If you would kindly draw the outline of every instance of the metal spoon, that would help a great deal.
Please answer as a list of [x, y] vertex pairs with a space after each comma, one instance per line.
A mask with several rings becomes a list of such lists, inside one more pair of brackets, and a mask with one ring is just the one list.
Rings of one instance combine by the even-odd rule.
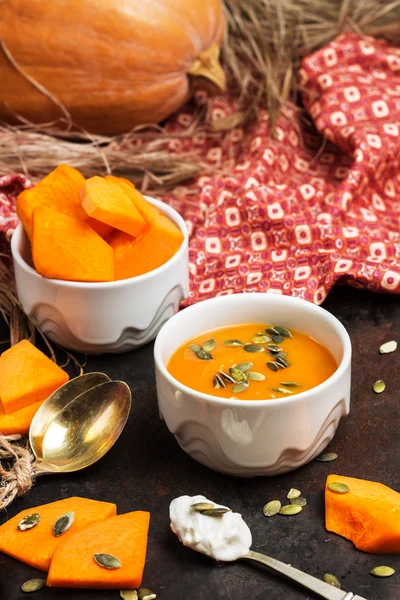
[[72, 472], [85, 468], [100, 459], [113, 445], [123, 430], [129, 414], [131, 403], [131, 394], [128, 385], [120, 381], [110, 381], [106, 375], [99, 373], [89, 373], [70, 381], [48, 398], [36, 414], [30, 428], [30, 443], [35, 457], [34, 472], [35, 476], [52, 473]]

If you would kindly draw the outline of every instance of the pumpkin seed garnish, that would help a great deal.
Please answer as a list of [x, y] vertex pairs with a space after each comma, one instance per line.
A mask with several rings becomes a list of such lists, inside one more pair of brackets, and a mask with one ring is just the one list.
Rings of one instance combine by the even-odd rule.
[[232, 389], [233, 393], [240, 393], [244, 391], [248, 388], [249, 385], [247, 381], [243, 381], [234, 385]]
[[243, 372], [241, 373], [245, 373], [248, 371], [253, 367], [253, 363], [251, 362], [244, 362], [237, 365], [236, 364], [236, 368]]
[[279, 335], [279, 332], [273, 327], [268, 327], [267, 329], [266, 327], [266, 331], [270, 336]]
[[231, 509], [223, 507], [217, 507], [213, 508], [201, 511], [202, 514], [207, 516], [216, 517], [222, 516], [224, 514], [228, 512], [231, 512]]
[[278, 387], [276, 391], [281, 392], [279, 393], [289, 394], [293, 394], [293, 392], [288, 389], [282, 388], [283, 387]]
[[131, 589], [127, 590], [120, 590], [120, 597], [124, 599], [122, 600], [138, 600], [138, 594], [137, 590]]
[[323, 580], [327, 583], [339, 589], [341, 589], [341, 585], [337, 577], [334, 575], [328, 573], [324, 575]]
[[284, 337], [280, 335], [273, 335], [272, 337], [272, 341], [277, 344], [282, 343], [284, 341]]
[[37, 513], [33, 513], [28, 515], [27, 515], [18, 523], [17, 528], [18, 530], [23, 531], [31, 529], [37, 525], [40, 521], [40, 515]]
[[280, 508], [279, 513], [279, 514], [287, 516], [295, 515], [301, 512], [302, 511], [302, 507], [298, 505], [288, 504], [290, 505], [285, 505]]
[[222, 377], [217, 373], [214, 377], [213, 384], [215, 389], [217, 389], [220, 387], [226, 389], [226, 385]]
[[387, 354], [396, 351], [397, 347], [397, 342], [393, 340], [385, 343], [380, 346], [379, 351], [382, 354]]
[[156, 594], [149, 589], [145, 588], [139, 588], [138, 592], [138, 596], [139, 600], [153, 600], [156, 598]]
[[290, 362], [289, 364], [288, 361], [279, 354], [275, 356], [276, 362], [277, 362], [281, 365], [286, 368], [290, 366]]
[[218, 372], [221, 376], [223, 378], [230, 383], [231, 383], [235, 384], [236, 382], [230, 375], [221, 370], [218, 371]]
[[282, 326], [277, 325], [273, 327], [278, 333], [281, 336], [285, 338], [291, 338], [293, 337], [290, 331]]
[[198, 512], [201, 512], [205, 510], [209, 510], [214, 508], [214, 504], [209, 502], [199, 501], [201, 502], [197, 502], [191, 505], [191, 508]]
[[196, 353], [197, 351], [201, 350], [201, 346], [200, 346], [197, 344], [190, 344], [190, 346], [189, 346], [192, 351], [192, 352]]
[[229, 367], [229, 372], [231, 376], [235, 381], [235, 382], [239, 383], [246, 380], [247, 379], [245, 374], [241, 370], [236, 367]]
[[278, 346], [274, 344], [268, 344], [268, 350], [275, 354], [283, 351], [283, 349]]
[[290, 503], [293, 505], [299, 506], [303, 507], [307, 505], [307, 499], [303, 496], [299, 496], [299, 497], [291, 499], [290, 498]]
[[262, 381], [266, 379], [265, 375], [262, 374], [257, 372], [251, 372], [251, 371], [247, 373], [247, 376], [249, 380], [260, 381]]
[[122, 565], [121, 561], [116, 557], [110, 554], [99, 553], [93, 555], [95, 562], [100, 566], [107, 569], [111, 570], [116, 569], [121, 567]]
[[322, 462], [331, 462], [337, 459], [338, 458], [338, 454], [334, 452], [325, 452], [327, 453], [322, 453], [318, 456], [316, 458], [317, 461]]
[[264, 516], [269, 517], [276, 515], [279, 511], [281, 507], [281, 502], [278, 500], [274, 500], [269, 502], [264, 506], [263, 511]]
[[395, 572], [395, 571], [396, 570], [391, 567], [385, 566], [378, 566], [371, 569], [370, 574], [375, 576], [378, 577], [388, 577], [392, 576]]
[[212, 360], [213, 358], [213, 356], [208, 352], [202, 349], [199, 350], [195, 352], [195, 354], [199, 359], [204, 360]]
[[333, 483], [329, 483], [327, 487], [331, 491], [335, 493], [342, 494], [347, 493], [351, 490], [350, 489], [346, 484], [338, 482], [331, 482]]
[[273, 371], [277, 372], [281, 367], [282, 366], [278, 363], [274, 361], [269, 361], [265, 364], [267, 364], [268, 368], [272, 370]]
[[216, 341], [212, 338], [213, 339], [208, 340], [203, 344], [202, 349], [203, 350], [206, 352], [211, 352], [215, 349], [216, 345]]
[[31, 579], [27, 581], [21, 586], [21, 590], [26, 593], [34, 592], [39, 590], [44, 587], [46, 583], [46, 579]]
[[301, 491], [297, 489], [293, 488], [291, 488], [288, 493], [286, 497], [290, 500], [295, 499], [301, 496]]
[[244, 346], [243, 342], [239, 341], [241, 340], [234, 339], [230, 339], [222, 342], [223, 345], [227, 347], [240, 347]]
[[244, 350], [247, 352], [251, 353], [255, 353], [264, 352], [264, 348], [261, 346], [257, 344], [252, 344], [248, 343], [244, 346]]
[[378, 394], [383, 392], [385, 390], [386, 386], [386, 385], [383, 380], [378, 380], [373, 384], [373, 388], [374, 392]]
[[69, 511], [60, 517], [56, 520], [53, 526], [53, 534], [57, 537], [63, 534], [70, 528], [74, 521], [75, 515], [73, 511]]
[[252, 342], [255, 344], [265, 344], [271, 340], [272, 339], [267, 336], [262, 334], [258, 334], [252, 338]]
[[280, 385], [286, 387], [301, 387], [301, 385], [295, 382], [289, 381], [285, 381], [287, 382], [280, 382]]

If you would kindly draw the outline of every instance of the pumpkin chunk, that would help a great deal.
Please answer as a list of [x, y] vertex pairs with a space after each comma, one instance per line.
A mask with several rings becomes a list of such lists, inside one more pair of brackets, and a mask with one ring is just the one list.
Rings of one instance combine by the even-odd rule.
[[[77, 497], [71, 497], [62, 500], [28, 509], [21, 512], [0, 527], [0, 551], [42, 571], [48, 571], [53, 553], [58, 546], [90, 524], [114, 516], [116, 512], [116, 505], [111, 503]], [[59, 517], [72, 510], [75, 516], [73, 524], [67, 531], [58, 537], [54, 535], [52, 529], [55, 522]], [[37, 513], [41, 516], [39, 523], [31, 529], [24, 531], [18, 530], [17, 525], [24, 517], [33, 513]], [[75, 564], [75, 551], [70, 556], [71, 562]]]
[[[71, 536], [58, 546], [53, 556], [46, 584], [51, 587], [64, 587], [106, 589], [130, 589], [139, 587], [142, 579], [146, 555], [148, 530], [150, 517], [148, 512], [136, 511], [94, 523], [83, 530]], [[93, 558], [94, 554], [111, 554], [121, 562], [121, 567], [109, 570], [98, 565]]]
[[178, 250], [184, 238], [178, 227], [167, 217], [163, 214], [159, 213], [150, 224], [150, 228], [143, 235], [136, 239], [122, 232], [117, 231], [112, 233], [108, 241], [114, 252], [115, 279], [124, 279], [140, 275], [155, 269], [169, 260]]
[[69, 375], [27, 340], [23, 340], [1, 354], [0, 359], [0, 396], [4, 412], [8, 414], [45, 399], [54, 391], [69, 380]]
[[158, 209], [145, 199], [143, 195], [136, 189], [133, 183], [126, 179], [113, 176], [106, 176], [105, 179], [112, 182], [120, 187], [120, 188], [130, 199], [145, 220], [149, 224], [162, 213]]
[[30, 425], [34, 416], [46, 398], [42, 400], [34, 403], [8, 414], [5, 413], [1, 404], [0, 407], [0, 435], [23, 434], [27, 434], [29, 431]]
[[142, 216], [126, 194], [120, 187], [111, 181], [104, 179], [98, 176], [94, 176], [86, 181], [86, 185], [82, 193], [82, 206], [88, 215], [110, 226], [136, 237], [140, 235], [146, 228], [146, 222]]
[[[325, 493], [326, 529], [342, 536], [352, 541], [357, 548], [366, 552], [380, 554], [400, 554], [400, 493], [380, 483], [338, 475], [328, 475]], [[334, 482], [346, 484], [350, 491], [341, 495], [328, 489], [328, 485]]]
[[38, 273], [45, 277], [73, 281], [97, 282], [114, 280], [113, 252], [109, 245], [86, 223], [82, 221], [47, 208], [35, 208], [33, 220], [34, 227], [33, 233], [32, 252], [33, 262]]

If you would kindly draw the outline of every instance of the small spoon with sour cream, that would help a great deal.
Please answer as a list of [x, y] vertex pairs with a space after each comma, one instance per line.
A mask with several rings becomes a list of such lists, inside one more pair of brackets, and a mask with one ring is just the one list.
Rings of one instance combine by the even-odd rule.
[[[252, 538], [251, 531], [239, 513], [232, 512], [228, 507], [214, 503], [201, 495], [191, 496], [182, 496], [173, 500], [170, 505], [170, 511], [171, 529], [184, 545], [216, 560], [230, 562], [241, 559], [256, 561], [289, 578], [327, 600], [367, 600], [363, 597], [336, 588], [283, 562], [251, 550]], [[213, 509], [218, 508], [224, 509], [228, 511], [217, 516], [210, 516], [192, 507], [200, 502], [212, 505]]]

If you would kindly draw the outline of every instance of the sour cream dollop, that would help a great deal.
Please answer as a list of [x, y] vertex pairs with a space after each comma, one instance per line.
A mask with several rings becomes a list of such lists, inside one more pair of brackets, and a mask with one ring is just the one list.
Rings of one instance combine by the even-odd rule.
[[182, 496], [173, 500], [170, 505], [170, 511], [171, 529], [184, 545], [219, 561], [233, 561], [249, 553], [252, 542], [252, 536], [249, 528], [239, 513], [229, 512], [217, 517], [204, 515], [192, 508], [193, 504], [199, 502], [211, 502], [216, 508], [224, 506], [214, 503], [201, 495], [191, 496]]

